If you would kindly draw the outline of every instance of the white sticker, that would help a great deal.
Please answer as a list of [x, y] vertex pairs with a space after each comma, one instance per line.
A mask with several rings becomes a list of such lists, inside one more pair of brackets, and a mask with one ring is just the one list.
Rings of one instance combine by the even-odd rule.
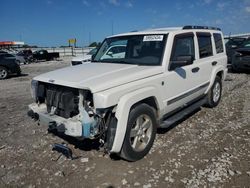
[[145, 35], [143, 39], [144, 43], [146, 41], [162, 41], [164, 36], [162, 35], [147, 35], [146, 37]]

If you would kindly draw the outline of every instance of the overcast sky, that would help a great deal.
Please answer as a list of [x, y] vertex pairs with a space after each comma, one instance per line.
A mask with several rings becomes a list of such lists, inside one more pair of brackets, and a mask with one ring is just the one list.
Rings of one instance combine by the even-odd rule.
[[135, 30], [141, 30], [150, 28], [165, 27], [173, 27], [187, 25], [201, 25], [216, 26], [221, 28], [225, 35], [241, 33], [250, 33], [250, 0], [189, 0], [184, 1], [178, 0], [165, 1], [155, 0], [65, 0], [0, 0], [0, 41], [17, 41], [21, 40], [28, 44], [33, 44], [41, 46], [54, 46], [67, 45], [68, 38], [77, 38], [78, 45], [82, 46], [94, 41], [101, 41], [107, 36], [114, 34]]

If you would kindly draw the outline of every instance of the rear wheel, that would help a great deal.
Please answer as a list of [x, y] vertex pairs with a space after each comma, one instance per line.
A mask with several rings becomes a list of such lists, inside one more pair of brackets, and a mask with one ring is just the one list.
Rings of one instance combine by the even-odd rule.
[[131, 110], [129, 116], [127, 127], [127, 129], [121, 153], [121, 157], [129, 161], [135, 161], [141, 159], [148, 153], [152, 146], [155, 138], [156, 132], [157, 123], [156, 118], [155, 111], [153, 108], [146, 104], [140, 104]]
[[0, 79], [6, 79], [8, 76], [8, 70], [4, 67], [0, 66]]
[[222, 90], [222, 82], [220, 77], [218, 76], [216, 76], [215, 80], [210, 90], [207, 95], [207, 101], [206, 106], [210, 107], [211, 108], [216, 107], [219, 103], [221, 98]]

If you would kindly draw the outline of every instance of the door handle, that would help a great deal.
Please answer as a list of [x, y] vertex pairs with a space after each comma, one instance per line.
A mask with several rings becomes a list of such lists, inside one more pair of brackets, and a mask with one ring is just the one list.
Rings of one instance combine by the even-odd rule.
[[214, 66], [218, 63], [215, 61], [213, 63], [212, 61], [212, 66]]
[[194, 74], [195, 73], [198, 72], [200, 68], [198, 67], [196, 67], [191, 70]]

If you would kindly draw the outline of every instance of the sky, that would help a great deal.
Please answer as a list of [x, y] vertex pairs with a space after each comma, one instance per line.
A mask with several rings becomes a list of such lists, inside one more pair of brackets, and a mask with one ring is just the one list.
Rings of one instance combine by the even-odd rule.
[[220, 27], [225, 35], [243, 33], [250, 33], [250, 0], [182, 0], [126, 0], [0, 0], [0, 41], [24, 41], [26, 44], [51, 47], [64, 45], [68, 45], [68, 39], [77, 38], [77, 46], [85, 46], [94, 41], [100, 42], [106, 37], [115, 34], [137, 30], [142, 30], [151, 28], [172, 27], [177, 27], [187, 25], [203, 25]]

